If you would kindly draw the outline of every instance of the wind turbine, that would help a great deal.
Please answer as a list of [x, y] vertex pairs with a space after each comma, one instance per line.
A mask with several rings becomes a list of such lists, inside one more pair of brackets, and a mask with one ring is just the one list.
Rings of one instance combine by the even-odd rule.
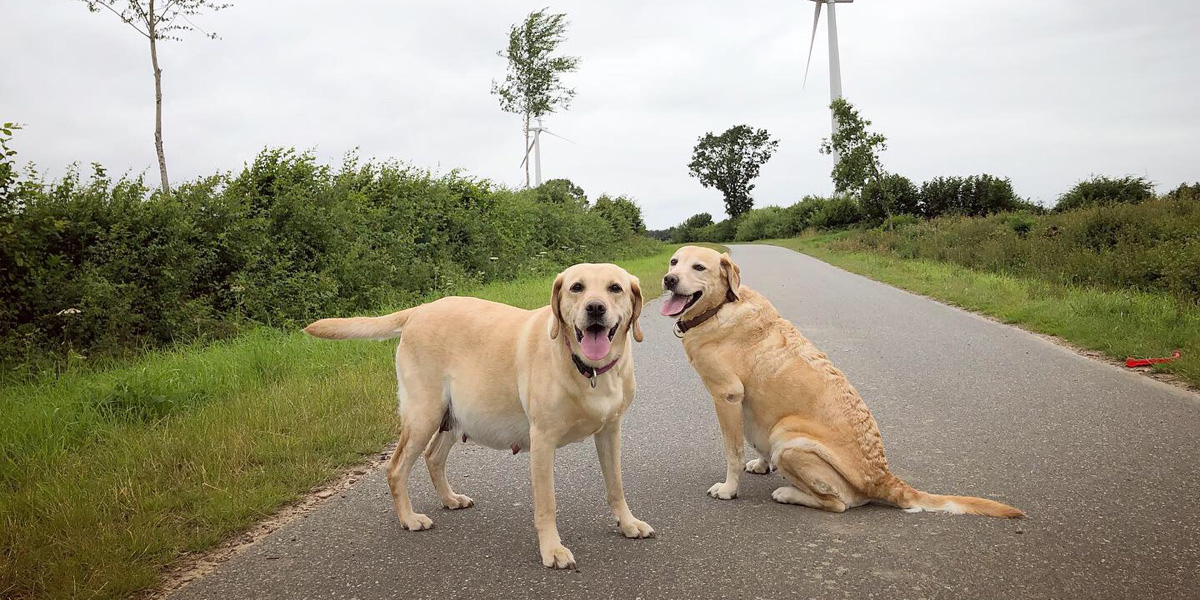
[[539, 187], [542, 183], [540, 152], [540, 134], [544, 132], [568, 142], [575, 143], [568, 139], [552, 132], [543, 126], [541, 118], [539, 116], [536, 126], [530, 127], [530, 130], [533, 134], [533, 140], [528, 148], [520, 166], [523, 167], [529, 159], [530, 152], [534, 153], [535, 179], [535, 187]]
[[[804, 80], [805, 86], [811, 61], [813, 48], [821, 11], [822, 4], [828, 4], [828, 30], [830, 75], [830, 95], [831, 103], [835, 100], [842, 97], [840, 67], [837, 36], [835, 7], [836, 3], [846, 3], [853, 2], [853, 0], [813, 0], [815, 4], [815, 8], [812, 33]], [[835, 133], [838, 127], [835, 114], [832, 118], [832, 129]]]

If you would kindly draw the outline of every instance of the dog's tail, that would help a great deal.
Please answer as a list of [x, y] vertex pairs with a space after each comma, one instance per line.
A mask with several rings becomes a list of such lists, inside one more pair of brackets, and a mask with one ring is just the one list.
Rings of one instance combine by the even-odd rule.
[[329, 339], [373, 339], [382, 340], [400, 337], [403, 328], [411, 316], [415, 307], [383, 316], [377, 317], [330, 318], [319, 320], [307, 326], [304, 330], [307, 334], [320, 338]]
[[931, 494], [915, 489], [889, 472], [882, 483], [877, 486], [873, 497], [904, 509], [908, 512], [935, 511], [957, 514], [967, 514], [1006, 518], [1024, 517], [1024, 512], [1016, 508], [999, 502], [977, 497]]

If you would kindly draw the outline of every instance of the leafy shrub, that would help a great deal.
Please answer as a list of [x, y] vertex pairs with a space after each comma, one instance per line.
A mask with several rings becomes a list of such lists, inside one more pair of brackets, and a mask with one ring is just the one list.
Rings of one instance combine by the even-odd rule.
[[921, 222], [921, 220], [918, 216], [910, 214], [898, 214], [886, 219], [880, 227], [884, 229], [897, 229], [917, 224]]
[[674, 243], [682, 243], [696, 240], [696, 234], [700, 229], [713, 224], [712, 214], [704, 212], [691, 216], [679, 225], [671, 229], [669, 239]]
[[735, 235], [735, 241], [750, 241], [769, 238], [786, 237], [784, 233], [784, 210], [778, 207], [769, 206], [748, 211], [742, 218], [737, 228]]
[[812, 227], [825, 230], [845, 228], [858, 223], [864, 219], [864, 215], [858, 204], [851, 198], [847, 196], [840, 196], [828, 200], [812, 217], [810, 223]]
[[565, 264], [647, 252], [649, 243], [630, 237], [643, 226], [639, 208], [627, 198], [606, 199], [602, 208], [590, 210], [567, 185], [517, 192], [455, 174], [435, 178], [428, 172], [389, 162], [364, 162], [350, 156], [338, 170], [317, 163], [312, 155], [279, 149], [263, 151], [239, 173], [208, 177], [181, 185], [168, 197], [151, 190], [141, 177], [112, 180], [99, 165], [86, 180], [75, 170], [53, 183], [32, 176], [0, 196], [0, 365], [10, 370], [21, 365], [53, 365], [71, 356], [123, 354], [176, 342], [222, 338], [255, 324], [292, 328], [318, 317], [375, 310], [453, 291], [465, 285], [555, 270]]
[[1143, 177], [1126, 176], [1121, 178], [1113, 178], [1101, 176], [1094, 176], [1078, 183], [1072, 189], [1060, 196], [1054, 210], [1059, 212], [1097, 205], [1126, 204], [1139, 204], [1154, 197], [1153, 184]]
[[920, 214], [920, 195], [918, 190], [911, 180], [898, 174], [886, 174], [878, 183], [874, 180], [869, 180], [862, 190], [859, 206], [865, 220], [873, 224], [881, 223], [891, 214]]
[[1107, 204], [1042, 215], [1026, 213], [1008, 213], [976, 218], [953, 216], [934, 219], [892, 231], [877, 229], [859, 231], [830, 244], [833, 249], [878, 252], [905, 258], [918, 258], [951, 262], [974, 269], [1038, 278], [1058, 283], [1116, 289], [1132, 289], [1170, 293], [1187, 302], [1200, 302], [1200, 201], [1165, 198], [1137, 204]]
[[576, 185], [568, 179], [554, 179], [545, 182], [534, 190], [535, 198], [540, 202], [559, 204], [574, 204], [586, 207], [589, 201], [583, 189]]
[[950, 215], [979, 216], [1001, 212], [1024, 210], [1032, 212], [1041, 212], [1040, 207], [1017, 196], [1013, 190], [1010, 180], [1006, 178], [1001, 179], [987, 174], [964, 177], [936, 177], [922, 184], [920, 195], [920, 213], [927, 218]]
[[599, 215], [612, 226], [613, 230], [622, 235], [639, 235], [645, 233], [645, 226], [640, 207], [632, 200], [624, 196], [612, 198], [607, 195], [602, 195], [596, 201], [591, 210]]
[[700, 228], [695, 231], [693, 239], [689, 241], [720, 243], [728, 242], [734, 240], [740, 220], [731, 218], [712, 224]]
[[1185, 200], [1200, 201], [1200, 182], [1193, 184], [1181, 183], [1179, 187], [1166, 194], [1166, 197], [1178, 200]]
[[1038, 222], [1034, 216], [1027, 213], [1012, 213], [1005, 218], [1004, 222], [1019, 236], [1023, 238], [1029, 234]]

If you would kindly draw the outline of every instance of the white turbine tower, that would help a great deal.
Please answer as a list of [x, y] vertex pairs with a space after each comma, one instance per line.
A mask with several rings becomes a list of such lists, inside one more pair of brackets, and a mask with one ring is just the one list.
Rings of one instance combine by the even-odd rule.
[[[811, 61], [813, 48], [821, 11], [822, 4], [828, 4], [828, 24], [830, 95], [831, 102], [842, 97], [840, 67], [837, 36], [835, 7], [836, 3], [846, 3], [853, 2], [853, 0], [813, 0], [815, 4], [815, 8], [812, 34], [804, 79], [805, 86]], [[832, 116], [832, 129], [835, 133], [838, 127], [836, 116]]]
[[535, 187], [539, 187], [542, 183], [540, 152], [540, 134], [543, 132], [569, 142], [575, 143], [570, 140], [552, 132], [545, 128], [542, 124], [541, 118], [538, 118], [537, 125], [529, 128], [533, 135], [533, 140], [528, 148], [520, 166], [523, 167], [529, 159], [531, 151], [534, 155], [535, 177]]

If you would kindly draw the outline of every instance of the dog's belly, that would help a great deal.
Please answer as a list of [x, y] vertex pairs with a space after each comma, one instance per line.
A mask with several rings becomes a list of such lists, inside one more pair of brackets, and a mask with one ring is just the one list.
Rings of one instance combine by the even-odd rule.
[[469, 442], [477, 443], [491, 448], [509, 450], [514, 447], [524, 450], [529, 450], [529, 423], [524, 412], [519, 411], [515, 414], [507, 412], [501, 413], [472, 410], [468, 406], [454, 405], [454, 430], [457, 435], [465, 435]]

